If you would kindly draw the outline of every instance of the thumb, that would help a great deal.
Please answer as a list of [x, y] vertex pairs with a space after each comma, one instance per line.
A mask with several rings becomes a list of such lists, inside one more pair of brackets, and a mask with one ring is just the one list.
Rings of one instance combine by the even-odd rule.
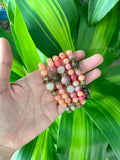
[[0, 38], [0, 88], [4, 90], [5, 89], [7, 89], [10, 83], [9, 84], [10, 80], [10, 76], [12, 64], [12, 53], [9, 43], [6, 39], [2, 38]]

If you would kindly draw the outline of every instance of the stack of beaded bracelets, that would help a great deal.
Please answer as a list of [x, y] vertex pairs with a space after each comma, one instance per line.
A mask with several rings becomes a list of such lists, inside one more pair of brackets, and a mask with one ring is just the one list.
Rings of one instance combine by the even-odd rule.
[[89, 91], [85, 83], [85, 78], [81, 71], [79, 67], [79, 63], [76, 59], [74, 55], [71, 50], [67, 50], [64, 54], [62, 51], [59, 55], [59, 57], [57, 56], [53, 56], [53, 59], [49, 58], [47, 59], [48, 67], [49, 67], [52, 74], [52, 80], [50, 81], [47, 75], [48, 74], [47, 71], [46, 67], [43, 63], [39, 63], [38, 65], [44, 80], [45, 81], [47, 90], [51, 91], [52, 93], [55, 97], [55, 99], [59, 105], [63, 108], [69, 113], [75, 110], [75, 107], [78, 108], [85, 104], [85, 99], [89, 99], [90, 97]]

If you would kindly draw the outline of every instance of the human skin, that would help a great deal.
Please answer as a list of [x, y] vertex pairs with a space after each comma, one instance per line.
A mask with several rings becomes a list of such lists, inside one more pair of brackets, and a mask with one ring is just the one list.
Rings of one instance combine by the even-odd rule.
[[[29, 74], [25, 77], [13, 83], [10, 83], [10, 77], [12, 62], [12, 53], [11, 49], [7, 40], [1, 38], [0, 41], [0, 129], [0, 160], [8, 160], [16, 150], [20, 148], [26, 144], [33, 139], [43, 131], [64, 111], [59, 108], [56, 101], [55, 101], [54, 97], [46, 88], [43, 80], [39, 70], [37, 70]], [[82, 51], [78, 51], [74, 53], [76, 57], [80, 62], [80, 67], [82, 72], [85, 76], [86, 82], [88, 84], [95, 80], [101, 75], [101, 71], [99, 69], [95, 68], [103, 62], [103, 58], [99, 53], [86, 59], [82, 60], [85, 56], [85, 53]]]

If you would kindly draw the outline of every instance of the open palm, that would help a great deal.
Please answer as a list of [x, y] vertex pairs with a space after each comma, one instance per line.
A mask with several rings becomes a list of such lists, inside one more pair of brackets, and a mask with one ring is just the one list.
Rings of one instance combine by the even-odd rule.
[[[27, 143], [39, 134], [49, 126], [64, 110], [62, 110], [58, 107], [53, 95], [47, 90], [40, 74], [39, 69], [29, 74], [25, 77], [15, 82], [10, 84], [9, 82], [12, 62], [12, 53], [9, 44], [5, 39], [1, 39], [0, 42], [0, 129], [1, 127], [0, 134], [0, 144], [6, 144], [6, 146], [14, 149], [18, 149]], [[99, 69], [93, 69], [99, 65], [103, 62], [103, 58], [101, 55], [97, 54], [93, 56], [86, 59], [82, 60], [85, 56], [85, 53], [82, 51], [76, 51], [75, 54], [77, 59], [80, 60], [80, 67], [82, 71], [85, 76], [86, 82], [87, 84], [99, 77], [101, 73]]]

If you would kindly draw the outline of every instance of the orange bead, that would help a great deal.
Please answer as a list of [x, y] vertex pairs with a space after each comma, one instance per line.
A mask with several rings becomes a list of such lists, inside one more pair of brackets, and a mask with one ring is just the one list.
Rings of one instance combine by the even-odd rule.
[[63, 93], [62, 96], [63, 100], [64, 99], [68, 98], [68, 94], [67, 93]]
[[71, 50], [68, 50], [64, 52], [68, 55], [66, 56], [68, 56], [73, 53], [72, 52]]
[[66, 102], [65, 104], [64, 102], [61, 106], [62, 108], [66, 108], [67, 106]]
[[55, 100], [58, 101], [61, 99], [61, 94], [60, 96], [59, 94], [55, 96]]
[[51, 69], [54, 65], [54, 63], [53, 62], [49, 62], [48, 65]]
[[79, 75], [78, 77], [79, 81], [83, 81], [85, 79], [84, 75]]
[[65, 58], [63, 61], [64, 64], [68, 64], [70, 62], [68, 58]]
[[72, 99], [74, 103], [78, 102], [79, 98], [78, 100], [78, 97], [76, 97]]
[[81, 91], [79, 91], [78, 93], [77, 91], [77, 95], [80, 97], [84, 95], [85, 94]]
[[85, 104], [85, 100], [84, 100], [80, 102], [82, 106], [83, 105]]
[[41, 70], [41, 74], [44, 78], [44, 76], [47, 76], [47, 70], [43, 70], [42, 72]]
[[59, 57], [57, 56], [53, 56], [53, 61], [55, 61], [59, 60]]
[[45, 70], [45, 66], [41, 61], [38, 65], [40, 70], [43, 71], [41, 70]]
[[68, 69], [68, 75], [73, 75], [74, 74], [74, 70], [70, 69], [69, 71]]
[[52, 60], [53, 59], [49, 58], [47, 59], [47, 63], [52, 62]]
[[65, 99], [65, 101], [67, 104], [71, 102], [71, 97], [70, 99], [69, 97]]
[[63, 104], [66, 102], [62, 99], [61, 99], [57, 102], [62, 105]]
[[65, 93], [65, 90], [64, 89], [60, 89], [59, 92], [61, 94]]
[[74, 81], [73, 83], [73, 87], [74, 85], [76, 87], [77, 85], [78, 87], [80, 82], [78, 81]]

